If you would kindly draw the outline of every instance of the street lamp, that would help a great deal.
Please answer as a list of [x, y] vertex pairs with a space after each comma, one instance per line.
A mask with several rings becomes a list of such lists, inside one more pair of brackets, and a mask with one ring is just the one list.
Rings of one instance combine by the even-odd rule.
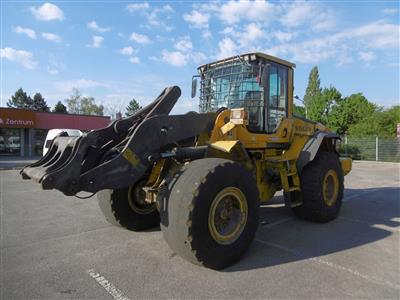
[[307, 107], [303, 99], [301, 99], [298, 95], [294, 95], [294, 99], [298, 100], [303, 103], [304, 107], [305, 107], [306, 117], [307, 118], [308, 118], [308, 114]]

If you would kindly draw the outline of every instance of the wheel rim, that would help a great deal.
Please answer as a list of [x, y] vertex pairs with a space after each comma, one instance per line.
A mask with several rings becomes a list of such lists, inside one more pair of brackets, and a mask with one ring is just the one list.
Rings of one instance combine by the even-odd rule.
[[140, 182], [134, 186], [130, 186], [128, 190], [128, 202], [131, 209], [137, 213], [142, 214], [148, 214], [153, 212], [156, 208], [155, 204], [153, 203], [149, 203], [145, 201], [146, 197], [146, 193], [143, 189], [145, 182]]
[[243, 231], [248, 217], [248, 208], [246, 198], [242, 191], [240, 189], [233, 187], [227, 187], [218, 193], [214, 199], [209, 210], [208, 225], [211, 236], [217, 243], [225, 245], [230, 244], [237, 240]]
[[325, 175], [323, 181], [323, 197], [324, 201], [327, 206], [333, 206], [336, 202], [338, 196], [339, 188], [339, 182], [337, 173], [333, 170], [329, 170]]

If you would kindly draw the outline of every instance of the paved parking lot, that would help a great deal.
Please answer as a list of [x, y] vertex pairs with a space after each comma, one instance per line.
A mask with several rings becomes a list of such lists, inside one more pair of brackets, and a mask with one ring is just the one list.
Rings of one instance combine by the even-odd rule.
[[364, 162], [356, 162], [352, 173], [345, 178], [345, 200], [339, 219], [327, 224], [316, 224], [296, 219], [282, 204], [282, 197], [278, 195], [271, 204], [262, 207], [261, 222], [256, 238], [247, 254], [239, 263], [222, 271], [215, 271], [192, 265], [174, 254], [164, 241], [159, 228], [149, 232], [135, 233], [111, 226], [105, 221], [98, 208], [96, 199], [81, 200], [74, 197], [67, 197], [56, 191], [42, 191], [33, 181], [21, 181], [17, 170], [0, 170], [1, 240], [1, 299], [26, 298], [56, 299], [61, 298], [131, 299], [136, 298], [366, 298], [400, 298], [399, 252], [400, 212], [399, 164]]

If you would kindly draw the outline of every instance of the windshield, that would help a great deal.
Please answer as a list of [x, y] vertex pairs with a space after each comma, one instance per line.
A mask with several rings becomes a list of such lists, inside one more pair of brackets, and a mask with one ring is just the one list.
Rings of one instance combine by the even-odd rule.
[[229, 108], [237, 108], [242, 107], [246, 108], [249, 114], [249, 123], [248, 128], [252, 131], [263, 131], [263, 119], [264, 98], [263, 87], [259, 85], [260, 72], [260, 68], [257, 64], [252, 64], [239, 60], [227, 64], [222, 64], [206, 71], [202, 75], [200, 102], [200, 112], [209, 112], [216, 111], [220, 108], [224, 107]]

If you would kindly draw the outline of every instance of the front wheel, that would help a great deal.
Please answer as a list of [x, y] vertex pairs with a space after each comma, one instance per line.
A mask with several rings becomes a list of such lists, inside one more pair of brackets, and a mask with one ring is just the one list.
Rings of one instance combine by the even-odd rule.
[[301, 192], [293, 192], [285, 195], [290, 201], [303, 202], [300, 206], [293, 207], [292, 209], [295, 215], [301, 218], [312, 221], [321, 222], [327, 222], [336, 218], [341, 208], [344, 188], [344, 176], [338, 156], [332, 152], [320, 152], [311, 163], [304, 168], [301, 174]]
[[158, 212], [156, 209], [155, 203], [151, 204], [147, 203], [145, 200], [146, 195], [142, 188], [146, 181], [141, 181], [135, 185], [128, 188], [115, 190], [102, 190], [97, 195], [99, 206], [107, 221], [113, 225], [122, 227], [134, 231], [139, 231], [149, 229], [158, 226], [160, 221]]
[[161, 226], [165, 239], [171, 248], [179, 255], [193, 263], [214, 269], [221, 269], [234, 263], [244, 254], [254, 237], [258, 225], [259, 205], [258, 189], [252, 174], [241, 165], [230, 160], [214, 158], [207, 158], [194, 161], [187, 165], [177, 178], [170, 192], [165, 213], [161, 212]]

